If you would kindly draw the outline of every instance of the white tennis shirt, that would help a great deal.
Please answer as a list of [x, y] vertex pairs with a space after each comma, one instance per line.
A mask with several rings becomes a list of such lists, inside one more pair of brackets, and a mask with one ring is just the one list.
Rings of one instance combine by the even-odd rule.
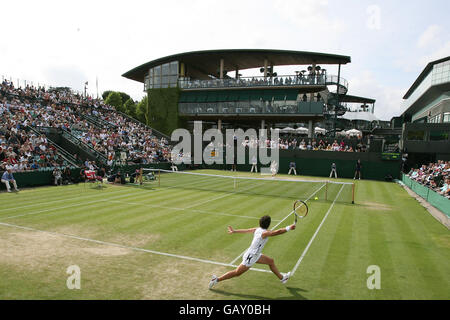
[[249, 253], [253, 255], [259, 255], [262, 251], [268, 239], [268, 237], [264, 238], [262, 238], [262, 233], [266, 231], [266, 230], [259, 227], [255, 230], [252, 242], [246, 253]]

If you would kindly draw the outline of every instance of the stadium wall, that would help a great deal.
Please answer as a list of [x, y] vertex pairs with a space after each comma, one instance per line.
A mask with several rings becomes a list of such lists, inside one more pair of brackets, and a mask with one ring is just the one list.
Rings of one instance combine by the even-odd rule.
[[[42, 171], [20, 172], [13, 173], [15, 179], [20, 190], [22, 188], [52, 185], [54, 184], [53, 170], [49, 170], [47, 171]], [[114, 168], [113, 172], [121, 171], [122, 173], [126, 173], [131, 174], [141, 167], [146, 168], [162, 169], [169, 170], [170, 168], [170, 163], [154, 163], [156, 164], [138, 165], [133, 165], [119, 166]], [[74, 178], [77, 182], [80, 181], [80, 172], [81, 168], [77, 168], [75, 169], [71, 169], [71, 174], [73, 180]], [[0, 190], [6, 190], [5, 184], [1, 183], [0, 186]], [[186, 167], [182, 166], [179, 170], [183, 170]], [[1, 171], [0, 174], [4, 174]]]
[[[290, 150], [280, 150], [279, 167], [279, 173], [288, 174], [290, 162], [295, 162], [298, 175], [310, 176], [329, 177], [332, 163], [336, 163], [338, 177], [351, 179], [355, 176], [356, 163], [358, 159], [361, 161], [362, 167], [361, 174], [363, 179], [385, 181], [388, 175], [392, 176], [392, 179], [400, 179], [401, 164], [401, 160], [383, 160], [380, 153], [367, 152], [361, 153], [351, 152], [314, 151]], [[237, 164], [237, 171], [250, 171], [251, 167], [251, 162], [246, 154], [246, 164]], [[205, 167], [219, 169], [225, 169], [224, 165], [203, 166]], [[227, 169], [231, 169], [231, 165], [227, 165]]]
[[402, 182], [407, 186], [414, 192], [425, 200], [430, 204], [441, 211], [445, 214], [450, 218], [450, 200], [427, 187], [420, 184], [412, 180], [407, 176], [403, 174], [402, 177]]
[[[16, 180], [19, 189], [23, 188], [40, 186], [49, 185], [53, 185], [54, 181], [53, 172], [54, 171], [51, 170], [47, 171], [39, 171], [23, 172], [19, 172], [13, 173], [14, 177]], [[75, 169], [71, 169], [71, 175], [73, 179], [78, 179], [80, 176], [80, 168]], [[4, 183], [0, 183], [0, 190], [6, 190], [6, 187]]]

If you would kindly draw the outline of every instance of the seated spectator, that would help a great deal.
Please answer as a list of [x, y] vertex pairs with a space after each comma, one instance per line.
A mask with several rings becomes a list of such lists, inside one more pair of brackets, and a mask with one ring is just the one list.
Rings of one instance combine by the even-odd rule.
[[69, 167], [65, 167], [62, 173], [62, 183], [65, 184], [69, 184], [73, 183], [73, 181], [71, 175], [71, 171]]
[[3, 174], [1, 180], [1, 182], [5, 184], [7, 189], [7, 192], [11, 192], [10, 182], [11, 183], [12, 183], [14, 187], [15, 191], [17, 191], [18, 193], [19, 190], [17, 186], [16, 180], [14, 178], [11, 168], [8, 168]]
[[62, 173], [59, 167], [56, 167], [53, 171], [54, 183], [56, 186], [61, 185], [62, 185]]

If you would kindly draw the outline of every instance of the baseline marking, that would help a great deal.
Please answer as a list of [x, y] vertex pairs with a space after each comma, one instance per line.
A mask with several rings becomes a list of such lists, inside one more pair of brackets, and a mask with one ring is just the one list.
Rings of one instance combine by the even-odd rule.
[[[186, 256], [173, 254], [141, 248], [135, 247], [104, 241], [87, 238], [78, 236], [55, 232], [36, 229], [34, 228], [0, 222], [0, 225], [7, 227], [16, 228], [24, 230], [45, 233], [67, 238], [95, 243], [103, 245], [118, 247], [136, 251], [169, 257], [187, 260], [217, 265], [236, 268], [238, 266], [230, 264], [209, 260]], [[272, 273], [271, 271], [263, 269], [255, 268], [251, 268], [250, 270], [268, 273]]]
[[[0, 217], [0, 221], [16, 218], [25, 216], [38, 214], [57, 210], [74, 207], [78, 206], [82, 207], [82, 206], [95, 203], [99, 203], [101, 201], [106, 201], [102, 199], [97, 199], [93, 201], [92, 201], [73, 204], [71, 205], [47, 209], [33, 212], [26, 213], [18, 215], [4, 217]], [[127, 193], [119, 196], [115, 196], [115, 198], [121, 198], [129, 196], [130, 196], [134, 193]], [[119, 193], [124, 190], [120, 190], [120, 191], [114, 193]], [[109, 193], [113, 194], [113, 192]]]
[[[94, 197], [98, 195], [96, 194], [94, 195], [84, 195], [70, 198], [66, 198], [55, 200], [43, 202], [39, 202], [28, 205], [17, 207], [13, 207], [0, 209], [0, 212], [12, 210], [15, 210], [24, 208], [38, 206], [48, 204], [73, 200], [84, 198], [82, 199]], [[104, 192], [108, 194], [113, 194], [121, 192], [125, 190], [126, 189], [116, 190], [118, 191]], [[102, 196], [104, 195], [106, 194], [102, 194]]]

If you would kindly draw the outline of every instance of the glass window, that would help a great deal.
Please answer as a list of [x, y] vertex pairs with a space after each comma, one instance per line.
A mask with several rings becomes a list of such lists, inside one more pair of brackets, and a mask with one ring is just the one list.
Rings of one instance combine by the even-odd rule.
[[158, 77], [156, 77], [153, 79], [153, 83], [155, 88], [160, 88], [160, 78]]
[[161, 70], [162, 75], [169, 75], [169, 63], [165, 63], [167, 64], [163, 64], [162, 67], [162, 72]]
[[423, 141], [425, 136], [425, 132], [423, 131], [408, 131], [407, 138], [407, 140], [419, 141]]
[[168, 84], [169, 82], [169, 76], [165, 75], [160, 79], [162, 79], [161, 82], [163, 84]]
[[429, 123], [440, 123], [441, 121], [441, 115], [439, 114], [437, 115], [436, 115], [432, 117], [429, 119]]
[[449, 136], [449, 132], [441, 131], [430, 131], [430, 141], [443, 141], [448, 140]]
[[161, 66], [158, 66], [154, 68], [154, 75], [156, 76], [160, 76], [161, 74]]
[[170, 63], [170, 75], [178, 75], [178, 61], [175, 61]]
[[177, 77], [176, 75], [172, 75], [168, 77], [169, 79], [169, 83], [172, 84], [176, 84], [177, 82]]
[[443, 118], [443, 122], [445, 123], [449, 123], [450, 121], [450, 112], [446, 112], [448, 113], [444, 113]]

